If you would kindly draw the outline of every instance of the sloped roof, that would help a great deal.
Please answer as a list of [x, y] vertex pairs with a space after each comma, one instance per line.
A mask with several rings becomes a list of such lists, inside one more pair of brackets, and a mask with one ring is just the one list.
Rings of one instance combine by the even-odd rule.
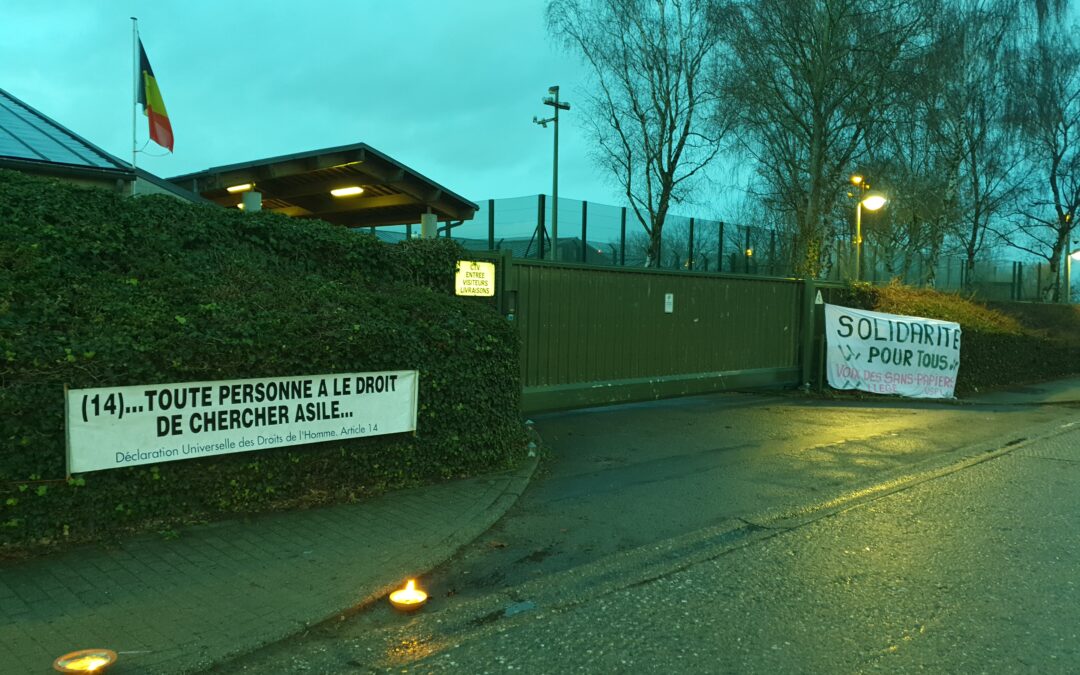
[[141, 181], [152, 184], [160, 190], [192, 202], [206, 202], [206, 200], [140, 168], [134, 167], [93, 144], [4, 90], [0, 88], [0, 167], [54, 176], [66, 177], [120, 180], [130, 183]]
[[16, 169], [21, 164], [46, 166], [51, 165], [98, 173], [132, 174], [131, 165], [119, 160], [23, 102], [4, 90], [0, 88], [0, 161]]

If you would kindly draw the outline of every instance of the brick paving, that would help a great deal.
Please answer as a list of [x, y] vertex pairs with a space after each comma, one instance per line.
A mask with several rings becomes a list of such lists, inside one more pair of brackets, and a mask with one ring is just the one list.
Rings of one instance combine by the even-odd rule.
[[102, 646], [117, 651], [121, 657], [110, 673], [194, 673], [228, 658], [283, 639], [317, 623], [381, 598], [408, 576], [417, 576], [433, 568], [490, 527], [511, 506], [528, 482], [537, 463], [531, 460], [517, 470], [389, 494], [363, 503], [267, 515], [191, 528], [174, 539], [151, 537], [135, 539], [111, 548], [89, 547], [29, 561], [0, 563], [0, 672], [15, 675], [53, 672], [50, 664], [58, 655], [78, 649]]

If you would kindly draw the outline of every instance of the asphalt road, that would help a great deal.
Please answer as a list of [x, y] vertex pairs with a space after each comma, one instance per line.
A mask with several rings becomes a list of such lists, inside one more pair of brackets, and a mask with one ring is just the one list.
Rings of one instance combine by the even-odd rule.
[[544, 416], [535, 422], [552, 456], [518, 504], [491, 532], [424, 580], [433, 597], [423, 614], [408, 619], [380, 606], [242, 659], [221, 672], [249, 672], [270, 668], [292, 672], [499, 672], [517, 668], [526, 672], [916, 672], [1068, 672], [1080, 669], [1076, 637], [1080, 624], [1076, 483], [1080, 432], [1066, 425], [1078, 417], [1076, 408], [845, 403], [728, 394]]
[[1026, 430], [1049, 426], [1076, 413], [1066, 408], [1021, 408], [1006, 406], [966, 406], [894, 402], [890, 407], [857, 402], [831, 403], [810, 399], [783, 399], [739, 394], [697, 397], [539, 416], [534, 422], [552, 456], [514, 509], [482, 539], [426, 580], [436, 596], [474, 597], [659, 541], [735, 521], [792, 514], [857, 490], [943, 465], [1024, 439]]

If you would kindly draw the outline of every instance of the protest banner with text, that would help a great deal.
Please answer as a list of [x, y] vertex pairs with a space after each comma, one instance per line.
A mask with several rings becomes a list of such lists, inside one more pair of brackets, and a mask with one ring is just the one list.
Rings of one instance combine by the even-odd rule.
[[310, 443], [412, 431], [416, 429], [418, 371], [375, 372], [130, 386], [67, 391], [68, 472], [75, 473]]
[[835, 389], [853, 389], [882, 394], [895, 394], [917, 398], [953, 398], [960, 358], [961, 332], [959, 323], [854, 309], [825, 304], [828, 384]]

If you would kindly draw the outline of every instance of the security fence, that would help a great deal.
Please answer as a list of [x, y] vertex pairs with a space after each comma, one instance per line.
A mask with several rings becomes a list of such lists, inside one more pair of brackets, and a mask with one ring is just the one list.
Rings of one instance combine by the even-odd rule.
[[[440, 236], [452, 237], [470, 250], [509, 250], [515, 259], [545, 260], [599, 266], [644, 267], [649, 239], [630, 208], [559, 198], [557, 213], [548, 194], [482, 201], [473, 220], [440, 226]], [[791, 235], [775, 228], [670, 214], [664, 226], [658, 268], [691, 272], [742, 274], [787, 278], [794, 277]], [[1040, 300], [1040, 290], [1051, 276], [1048, 264], [1008, 259], [1004, 254], [977, 261], [969, 273], [965, 259], [947, 250], [932, 263], [923, 251], [893, 251], [866, 241], [859, 275], [868, 282], [884, 283], [896, 278], [910, 285], [935, 287], [941, 290], [970, 292], [990, 300]], [[855, 248], [850, 237], [831, 242], [821, 280], [845, 281], [854, 277]], [[419, 235], [418, 226], [371, 229], [386, 241]]]
[[[941, 255], [933, 265], [919, 252], [905, 256], [881, 247], [868, 246], [864, 249], [861, 270], [862, 279], [873, 283], [885, 283], [895, 279], [912, 286], [931, 287], [944, 291], [969, 292], [984, 300], [1042, 301], [1041, 289], [1053, 278], [1048, 264], [1001, 259], [988, 259], [976, 260], [973, 269], [969, 272], [965, 258], [957, 255]], [[846, 281], [854, 276], [854, 247], [837, 241], [830, 257], [833, 264], [828, 271], [827, 279], [833, 281]]]

